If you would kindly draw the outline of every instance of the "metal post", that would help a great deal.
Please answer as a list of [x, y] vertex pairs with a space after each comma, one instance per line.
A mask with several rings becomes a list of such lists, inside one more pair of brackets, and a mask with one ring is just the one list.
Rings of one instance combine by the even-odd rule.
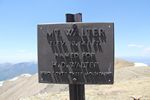
[[[85, 89], [84, 84], [69, 84], [69, 90], [70, 100], [85, 100]], [[66, 14], [66, 22], [82, 22], [82, 14], [80, 13], [76, 13], [78, 14]]]

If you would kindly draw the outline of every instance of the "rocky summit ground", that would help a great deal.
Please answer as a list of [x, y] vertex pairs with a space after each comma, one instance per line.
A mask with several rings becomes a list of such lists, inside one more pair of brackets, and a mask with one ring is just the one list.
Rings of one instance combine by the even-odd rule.
[[[148, 66], [134, 66], [134, 63], [129, 62], [122, 60], [118, 60], [120, 61], [115, 64], [115, 81], [113, 85], [86, 85], [85, 88], [86, 100], [133, 100], [133, 96], [135, 98], [142, 98], [139, 100], [150, 100], [150, 67]], [[29, 77], [21, 76], [18, 79], [14, 80], [9, 80], [3, 83], [3, 86], [0, 86], [0, 100], [69, 100], [69, 98], [68, 85], [52, 84], [42, 84], [38, 83], [37, 74], [36, 75], [30, 76]]]

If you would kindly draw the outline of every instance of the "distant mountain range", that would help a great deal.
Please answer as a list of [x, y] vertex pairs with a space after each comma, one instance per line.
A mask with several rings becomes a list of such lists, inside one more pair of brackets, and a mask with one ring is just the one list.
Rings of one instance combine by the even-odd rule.
[[150, 66], [150, 57], [122, 57], [123, 59], [134, 62], [138, 62], [146, 64]]
[[[30, 75], [37, 73], [38, 67], [37, 68], [37, 63], [31, 62], [23, 62], [21, 63], [14, 64], [8, 63], [6, 63], [0, 64], [0, 81], [8, 80], [9, 79], [16, 77], [22, 74], [32, 74]], [[127, 60], [116, 59], [115, 66], [116, 67], [121, 67], [122, 65], [129, 66], [134, 66], [134, 63], [131, 63], [133, 62], [137, 62], [144, 63], [150, 66], [150, 58], [142, 57], [124, 57], [122, 58]], [[130, 62], [127, 61], [132, 61]]]
[[7, 80], [20, 75], [26, 73], [30, 74], [34, 74], [37, 73], [37, 68], [38, 70], [37, 65], [37, 64], [33, 62], [24, 62], [15, 64], [8, 63], [0, 64], [0, 81]]

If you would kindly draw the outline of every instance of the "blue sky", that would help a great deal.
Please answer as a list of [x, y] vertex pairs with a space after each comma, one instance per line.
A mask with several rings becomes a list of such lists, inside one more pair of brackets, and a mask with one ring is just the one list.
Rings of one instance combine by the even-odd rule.
[[83, 22], [115, 22], [115, 53], [116, 57], [132, 57], [130, 56], [137, 57], [150, 57], [150, 0], [111, 0], [88, 0], [90, 1], [84, 0], [0, 0], [0, 62], [11, 62], [32, 61], [36, 61], [37, 57], [37, 24], [44, 23], [65, 22], [65, 13], [76, 13], [81, 12], [83, 15]]

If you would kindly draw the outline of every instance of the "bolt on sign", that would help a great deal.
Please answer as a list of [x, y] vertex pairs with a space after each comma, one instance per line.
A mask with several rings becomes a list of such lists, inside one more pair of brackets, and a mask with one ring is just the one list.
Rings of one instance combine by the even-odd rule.
[[113, 84], [114, 76], [114, 24], [112, 23], [82, 23], [72, 22], [74, 23], [56, 24], [42, 24], [38, 25], [38, 64], [39, 82], [42, 83], [48, 83], [69, 84]]

